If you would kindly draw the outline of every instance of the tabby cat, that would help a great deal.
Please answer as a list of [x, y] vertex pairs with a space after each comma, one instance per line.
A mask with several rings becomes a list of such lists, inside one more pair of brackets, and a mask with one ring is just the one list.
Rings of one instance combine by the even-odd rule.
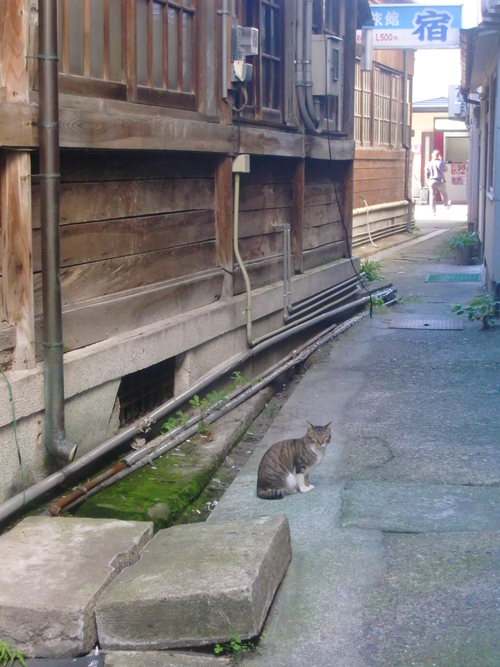
[[323, 460], [326, 445], [331, 441], [331, 422], [325, 426], [315, 426], [307, 422], [307, 432], [303, 437], [295, 439], [288, 439], [275, 443], [265, 452], [258, 469], [257, 494], [261, 499], [279, 499], [287, 495], [296, 493], [297, 489], [304, 493], [312, 490], [315, 486], [309, 485], [308, 478], [309, 471]]

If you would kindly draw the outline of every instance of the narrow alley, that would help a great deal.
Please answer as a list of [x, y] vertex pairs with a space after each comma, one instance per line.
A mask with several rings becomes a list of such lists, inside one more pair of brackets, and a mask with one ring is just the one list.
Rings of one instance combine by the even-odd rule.
[[[249, 657], [251, 664], [268, 667], [492, 667], [500, 664], [500, 582], [498, 560], [500, 545], [500, 449], [498, 441], [498, 415], [500, 384], [499, 329], [481, 330], [480, 322], [463, 322], [463, 330], [448, 328], [461, 322], [450, 310], [481, 292], [480, 283], [432, 280], [428, 276], [475, 278], [481, 267], [459, 267], [441, 253], [446, 238], [457, 225], [451, 212], [446, 221], [418, 221], [422, 234], [445, 230], [420, 243], [411, 242], [383, 253], [382, 277], [397, 286], [400, 303], [392, 308], [376, 307], [373, 319], [367, 317], [320, 352], [277, 417], [254, 456], [212, 513], [211, 521], [285, 512], [291, 525], [293, 558], [266, 623], [261, 644], [262, 654]], [[307, 420], [320, 425], [332, 420], [333, 436], [323, 463], [310, 474], [315, 491], [272, 502], [255, 497], [256, 470], [263, 451], [276, 440], [302, 435]], [[410, 320], [421, 320], [422, 329], [398, 328]]]

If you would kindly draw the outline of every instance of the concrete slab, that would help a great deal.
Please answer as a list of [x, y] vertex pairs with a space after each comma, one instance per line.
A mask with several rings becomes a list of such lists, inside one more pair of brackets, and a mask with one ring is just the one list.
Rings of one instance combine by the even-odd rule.
[[175, 526], [158, 532], [144, 550], [140, 561], [120, 574], [101, 597], [96, 609], [96, 616], [100, 646], [105, 650], [132, 649], [146, 650], [211, 644], [228, 640], [230, 634], [235, 633], [244, 639], [257, 635], [262, 627], [269, 607], [291, 559], [290, 533], [286, 516], [281, 515], [248, 520]]
[[108, 652], [105, 656], [105, 667], [211, 667], [223, 667], [232, 663], [231, 659], [226, 657], [218, 657], [207, 654], [186, 653], [175, 651], [119, 651], [117, 652]]
[[76, 656], [91, 651], [97, 640], [94, 612], [95, 603], [104, 589], [123, 568], [138, 560], [140, 552], [152, 536], [152, 524], [145, 522], [127, 522], [108, 520], [37, 517], [29, 517], [0, 538], [0, 637], [30, 657], [43, 657], [52, 658]]
[[500, 663], [500, 641], [498, 629], [500, 624], [500, 581], [498, 563], [498, 554], [500, 550], [500, 534], [479, 532], [408, 535], [385, 535], [384, 540], [386, 569], [383, 577], [374, 591], [364, 612], [360, 650], [361, 664], [371, 667], [407, 666], [430, 667], [497, 667]]
[[465, 531], [500, 531], [500, 487], [482, 487], [372, 482], [363, 482], [349, 483], [343, 494], [342, 526], [370, 529], [374, 528], [389, 532], [403, 532], [407, 533]]

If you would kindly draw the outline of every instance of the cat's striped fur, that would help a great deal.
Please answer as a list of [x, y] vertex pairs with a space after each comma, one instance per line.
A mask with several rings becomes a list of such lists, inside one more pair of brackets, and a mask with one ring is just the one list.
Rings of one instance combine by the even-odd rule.
[[288, 439], [275, 443], [265, 452], [258, 469], [257, 494], [261, 499], [280, 499], [299, 490], [304, 493], [312, 490], [314, 486], [308, 484], [308, 474], [310, 470], [321, 462], [324, 456], [326, 446], [331, 440], [331, 423], [324, 426], [315, 426], [307, 422], [307, 432], [303, 437], [295, 439]]

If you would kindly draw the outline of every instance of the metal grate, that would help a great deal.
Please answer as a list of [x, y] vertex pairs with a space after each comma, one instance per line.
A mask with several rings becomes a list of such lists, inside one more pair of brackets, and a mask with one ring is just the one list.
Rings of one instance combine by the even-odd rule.
[[457, 317], [456, 319], [449, 318], [439, 319], [407, 318], [397, 318], [390, 321], [389, 328], [404, 329], [437, 330], [463, 330], [463, 321]]
[[123, 377], [118, 392], [120, 407], [120, 426], [126, 425], [143, 416], [174, 396], [175, 359], [168, 359], [162, 362]]
[[480, 273], [458, 273], [446, 274], [442, 274], [430, 274], [427, 278], [425, 282], [461, 282], [459, 283], [468, 282], [481, 282], [481, 277]]

